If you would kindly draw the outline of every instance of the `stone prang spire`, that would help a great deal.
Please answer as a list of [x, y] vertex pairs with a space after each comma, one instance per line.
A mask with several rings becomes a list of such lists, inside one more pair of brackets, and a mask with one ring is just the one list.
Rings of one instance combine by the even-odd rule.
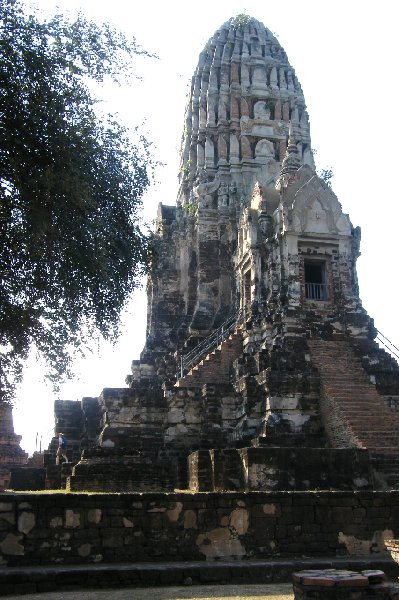
[[204, 170], [208, 179], [218, 175], [220, 180], [233, 181], [237, 187], [239, 200], [247, 197], [256, 179], [265, 188], [274, 186], [279, 170], [279, 165], [285, 155], [289, 122], [291, 121], [301, 162], [313, 165], [310, 145], [309, 122], [302, 90], [285, 52], [273, 34], [261, 23], [246, 15], [240, 15], [224, 24], [208, 42], [201, 54], [192, 82], [185, 115], [185, 126], [182, 140], [179, 203], [188, 208], [200, 172]]
[[288, 143], [286, 154], [283, 160], [279, 177], [276, 183], [276, 188], [279, 192], [283, 186], [284, 188], [291, 183], [301, 165], [301, 161], [298, 150], [294, 134], [292, 123], [290, 123]]
[[163, 256], [149, 278], [148, 332], [145, 354], [156, 346], [159, 352], [186, 349], [208, 334], [239, 307], [241, 301], [234, 264], [234, 250], [238, 244], [241, 212], [254, 203], [253, 190], [256, 182], [262, 190], [262, 219], [269, 222], [279, 203], [279, 195], [275, 187], [286, 152], [290, 122], [299, 164], [312, 164], [308, 115], [301, 87], [283, 49], [273, 34], [261, 23], [244, 14], [225, 23], [208, 42], [201, 54], [192, 81], [186, 110], [181, 152], [180, 181], [176, 207], [160, 205], [157, 226], [159, 257]]
[[[127, 379], [129, 388], [106, 388], [98, 399], [84, 398], [78, 432], [84, 429], [88, 447], [69, 478], [69, 489], [76, 491], [144, 491], [186, 489], [200, 491], [323, 490], [356, 490], [360, 493], [374, 485], [399, 487], [399, 416], [387, 404], [399, 396], [399, 365], [374, 342], [376, 331], [359, 298], [356, 269], [360, 236], [332, 190], [315, 172], [310, 144], [309, 125], [302, 91], [283, 49], [268, 28], [242, 14], [223, 25], [204, 48], [193, 78], [185, 119], [177, 206], [159, 206], [153, 249], [153, 265], [148, 278], [147, 342]], [[195, 532], [192, 545], [207, 558], [235, 556], [247, 553], [246, 546], [259, 524], [258, 512], [241, 538], [223, 512], [218, 525], [203, 524], [207, 531]], [[295, 538], [270, 537], [270, 554], [298, 547]], [[165, 513], [165, 535], [187, 526], [184, 514], [168, 517], [175, 509]], [[55, 411], [65, 432], [67, 403]], [[269, 552], [262, 535], [261, 556]]]

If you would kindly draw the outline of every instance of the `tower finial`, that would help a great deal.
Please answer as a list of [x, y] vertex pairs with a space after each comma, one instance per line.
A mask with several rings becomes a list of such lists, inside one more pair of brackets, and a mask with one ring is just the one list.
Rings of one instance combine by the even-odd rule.
[[300, 159], [296, 142], [292, 121], [290, 121], [288, 139], [288, 143], [284, 159], [283, 159], [281, 167], [280, 175], [276, 183], [276, 188], [279, 192], [284, 187], [288, 187], [293, 180], [293, 175], [297, 172], [301, 165], [301, 159]]

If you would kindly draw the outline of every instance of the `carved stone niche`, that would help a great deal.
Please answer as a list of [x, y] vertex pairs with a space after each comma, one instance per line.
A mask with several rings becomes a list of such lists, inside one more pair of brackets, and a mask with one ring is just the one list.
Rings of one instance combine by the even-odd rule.
[[263, 139], [256, 143], [255, 150], [255, 156], [256, 162], [263, 164], [267, 164], [270, 160], [274, 158], [275, 152], [274, 146], [272, 142], [266, 139]]
[[254, 119], [262, 121], [270, 121], [271, 117], [271, 112], [269, 104], [265, 101], [261, 100], [263, 101], [257, 101], [254, 105]]

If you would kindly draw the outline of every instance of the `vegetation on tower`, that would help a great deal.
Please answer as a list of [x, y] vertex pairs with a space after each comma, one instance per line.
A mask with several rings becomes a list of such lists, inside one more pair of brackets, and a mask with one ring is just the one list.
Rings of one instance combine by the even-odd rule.
[[241, 13], [235, 16], [236, 17], [231, 18], [230, 23], [233, 27], [234, 29], [238, 29], [250, 24], [254, 21], [253, 17], [250, 16], [245, 13]]

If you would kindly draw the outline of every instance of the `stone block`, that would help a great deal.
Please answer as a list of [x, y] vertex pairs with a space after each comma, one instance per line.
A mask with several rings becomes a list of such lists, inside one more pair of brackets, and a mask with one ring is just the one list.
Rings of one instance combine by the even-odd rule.
[[27, 534], [35, 527], [36, 523], [36, 515], [32, 512], [21, 512], [18, 517], [18, 531], [22, 533]]
[[20, 556], [24, 555], [24, 547], [22, 543], [24, 536], [11, 533], [8, 533], [0, 543], [0, 548], [2, 553], [6, 556], [8, 555], [13, 556]]

